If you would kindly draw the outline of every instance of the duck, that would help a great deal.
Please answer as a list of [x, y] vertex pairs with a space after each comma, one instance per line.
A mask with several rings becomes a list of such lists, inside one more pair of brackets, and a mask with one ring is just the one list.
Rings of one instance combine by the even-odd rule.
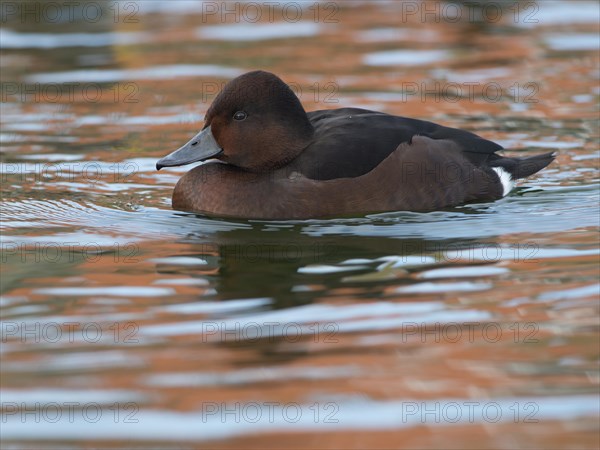
[[468, 131], [448, 127], [427, 121], [353, 107], [306, 112], [297, 96], [282, 79], [270, 72], [258, 70], [243, 74], [226, 83], [207, 110], [203, 128], [184, 145], [158, 161], [156, 169], [202, 162], [180, 178], [173, 191], [172, 207], [177, 210], [229, 218], [273, 220], [296, 220], [363, 216], [378, 213], [396, 211], [429, 212], [475, 202], [491, 202], [506, 196], [513, 188], [517, 179], [527, 178], [554, 161], [555, 153], [546, 153], [523, 158], [500, 156], [502, 146]]

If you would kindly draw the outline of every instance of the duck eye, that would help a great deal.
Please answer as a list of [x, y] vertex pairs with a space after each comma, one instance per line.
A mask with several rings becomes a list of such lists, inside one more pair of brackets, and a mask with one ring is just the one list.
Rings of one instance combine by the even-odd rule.
[[241, 121], [245, 119], [247, 116], [247, 114], [243, 111], [238, 111], [233, 115], [233, 119], [237, 121]]

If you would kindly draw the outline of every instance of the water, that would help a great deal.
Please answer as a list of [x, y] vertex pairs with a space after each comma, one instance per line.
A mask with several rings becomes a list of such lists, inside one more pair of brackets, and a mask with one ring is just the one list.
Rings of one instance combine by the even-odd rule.
[[[236, 2], [236, 14], [222, 20], [217, 2], [112, 3], [102, 9], [102, 20], [91, 21], [92, 10], [75, 9], [72, 21], [63, 9], [60, 24], [38, 5], [39, 24], [7, 9], [0, 38], [2, 45], [2, 236], [2, 445], [7, 448], [53, 447], [360, 448], [595, 448], [599, 447], [598, 302], [598, 196], [598, 4], [593, 2], [506, 3], [497, 19], [493, 10], [440, 1], [426, 25], [408, 2], [302, 3], [300, 10], [260, 7], [266, 27], [254, 27], [255, 7]], [[480, 133], [518, 155], [557, 151], [557, 161], [498, 202], [467, 205], [431, 213], [394, 212], [343, 219], [271, 222], [223, 219], [173, 211], [169, 199], [176, 180], [191, 167], [155, 171], [155, 161], [182, 144], [201, 127], [203, 115], [225, 80], [258, 67], [277, 73], [290, 83], [308, 110], [356, 105], [426, 119]]]

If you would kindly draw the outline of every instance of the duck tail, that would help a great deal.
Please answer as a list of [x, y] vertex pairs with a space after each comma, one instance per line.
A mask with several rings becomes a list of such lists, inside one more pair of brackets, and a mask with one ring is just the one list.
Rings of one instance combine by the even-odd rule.
[[556, 158], [556, 152], [544, 153], [546, 154], [535, 155], [530, 157], [522, 158], [500, 157], [490, 164], [491, 167], [499, 167], [508, 172], [513, 180], [518, 179], [525, 178], [539, 171], [549, 165]]

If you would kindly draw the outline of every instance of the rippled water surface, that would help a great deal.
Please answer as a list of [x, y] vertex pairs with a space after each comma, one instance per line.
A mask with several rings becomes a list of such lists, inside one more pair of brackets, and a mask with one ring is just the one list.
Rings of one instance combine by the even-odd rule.
[[[1, 31], [2, 321], [2, 448], [194, 447], [227, 448], [599, 448], [599, 311], [598, 188], [599, 8], [597, 2], [403, 2], [244, 3], [150, 2], [88, 2], [52, 11], [36, 2], [4, 2]], [[343, 219], [267, 222], [223, 219], [173, 211], [169, 202], [174, 183], [189, 167], [155, 170], [155, 161], [188, 140], [201, 127], [204, 114], [223, 82], [256, 67], [275, 72], [294, 88], [307, 110], [354, 106], [421, 118], [472, 131], [502, 144], [512, 156], [557, 151], [556, 161], [501, 200], [428, 213], [394, 212]]]

